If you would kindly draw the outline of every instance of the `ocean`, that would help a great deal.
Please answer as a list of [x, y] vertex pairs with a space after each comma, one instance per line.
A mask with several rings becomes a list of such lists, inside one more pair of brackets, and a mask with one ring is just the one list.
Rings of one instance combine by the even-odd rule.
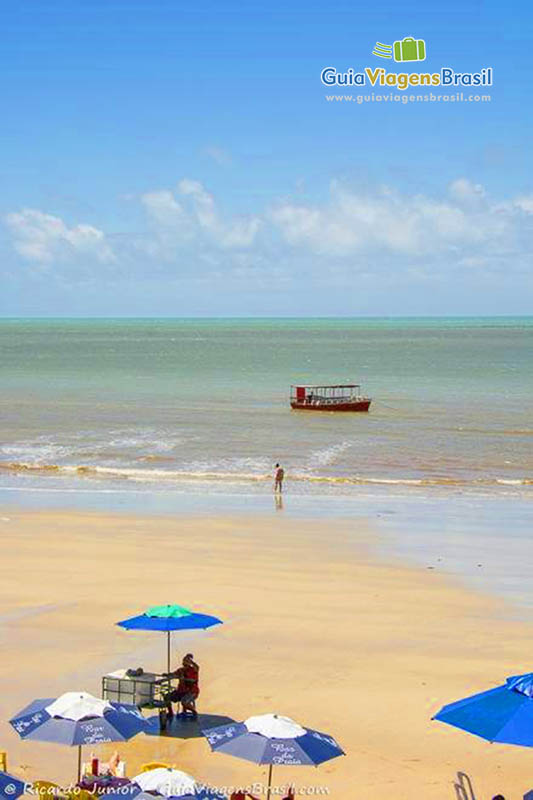
[[[342, 319], [112, 319], [71, 320], [5, 319], [0, 321], [0, 488], [8, 490], [144, 488], [199, 492], [270, 493], [274, 463], [279, 461], [286, 470], [286, 491], [293, 494], [357, 496], [362, 490], [396, 488], [425, 495], [450, 491], [530, 497], [533, 487], [533, 317], [522, 318]], [[369, 414], [291, 412], [289, 404], [290, 384], [358, 382], [373, 399]]]

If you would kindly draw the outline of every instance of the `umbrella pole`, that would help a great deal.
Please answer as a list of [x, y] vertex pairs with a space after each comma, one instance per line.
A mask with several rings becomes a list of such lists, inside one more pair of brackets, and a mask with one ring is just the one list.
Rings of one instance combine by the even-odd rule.
[[82, 748], [80, 744], [78, 747], [78, 783], [81, 779], [82, 761]]
[[170, 631], [167, 631], [167, 673], [170, 673], [171, 669], [170, 670], [171, 654], [171, 635]]
[[273, 765], [271, 764], [269, 765], [268, 780], [268, 786], [267, 791], [266, 800], [270, 800], [271, 796], [272, 783], [272, 779]]

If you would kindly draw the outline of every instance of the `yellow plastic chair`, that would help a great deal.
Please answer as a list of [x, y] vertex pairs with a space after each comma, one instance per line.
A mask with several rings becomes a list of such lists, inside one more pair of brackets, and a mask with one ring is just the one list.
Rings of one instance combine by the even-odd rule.
[[3, 752], [0, 752], [0, 767], [3, 771], [7, 771], [7, 754], [5, 751], [1, 751]]
[[159, 768], [164, 768], [169, 769], [174, 768], [175, 765], [170, 765], [166, 763], [158, 762], [150, 762], [143, 765], [141, 769], [141, 773], [150, 771]]
[[67, 792], [65, 796], [66, 800], [96, 800], [97, 795], [92, 793], [87, 790], [79, 789], [71, 792]]

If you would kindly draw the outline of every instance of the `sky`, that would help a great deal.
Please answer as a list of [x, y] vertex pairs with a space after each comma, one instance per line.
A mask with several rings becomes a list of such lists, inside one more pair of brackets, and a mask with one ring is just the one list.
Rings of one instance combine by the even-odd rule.
[[[363, 5], [352, 2], [198, 0], [193, 5], [175, 0], [7, 0], [2, 5], [3, 42], [0, 51], [0, 316], [192, 316], [529, 315], [533, 290], [533, 210], [531, 53], [533, 49], [533, 11], [527, 2], [456, 2], [423, 5], [412, 0]], [[326, 66], [341, 72], [383, 68], [390, 73], [439, 72], [443, 66], [463, 74], [493, 67], [493, 86], [399, 90], [395, 87], [325, 86], [319, 77]], [[426, 41], [426, 61], [406, 64], [373, 56], [375, 42], [390, 44], [409, 36]], [[485, 102], [393, 100], [394, 95], [451, 95], [490, 94]], [[362, 96], [362, 102], [326, 99], [335, 96]]]

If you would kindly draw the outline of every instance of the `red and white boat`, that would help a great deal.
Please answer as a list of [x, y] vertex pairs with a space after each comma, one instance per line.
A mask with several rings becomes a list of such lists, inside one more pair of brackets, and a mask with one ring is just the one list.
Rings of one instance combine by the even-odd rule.
[[292, 409], [297, 410], [340, 412], [368, 412], [371, 402], [371, 398], [362, 395], [360, 384], [339, 384], [335, 385], [291, 385], [291, 396], [290, 401]]

